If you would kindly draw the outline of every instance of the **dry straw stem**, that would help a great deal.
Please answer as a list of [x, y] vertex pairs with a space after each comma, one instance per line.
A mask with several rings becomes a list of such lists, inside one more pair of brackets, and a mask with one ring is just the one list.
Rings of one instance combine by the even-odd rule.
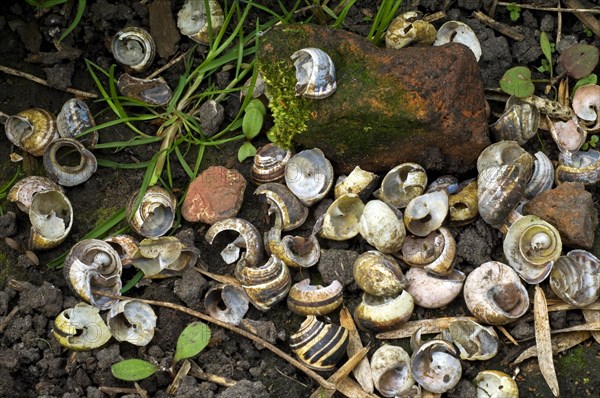
[[[567, 350], [582, 343], [590, 337], [590, 332], [586, 331], [579, 332], [574, 332], [567, 334], [555, 336], [552, 341], [552, 353], [557, 354]], [[538, 356], [538, 349], [536, 345], [530, 347], [521, 353], [515, 360], [512, 365], [516, 365], [530, 358]]]
[[479, 11], [475, 11], [472, 15], [481, 22], [487, 25], [491, 28], [497, 31], [506, 36], [511, 38], [516, 41], [523, 41], [526, 37], [511, 27], [497, 21], [485, 14]]
[[376, 337], [379, 339], [399, 339], [411, 337], [416, 332], [420, 329], [420, 334], [432, 334], [439, 333], [443, 330], [448, 328], [451, 322], [457, 320], [464, 320], [464, 319], [476, 321], [475, 317], [442, 317], [442, 318], [411, 321], [404, 323], [401, 328], [396, 330], [377, 334]]
[[194, 267], [195, 270], [201, 274], [210, 278], [218, 282], [223, 284], [227, 284], [237, 286], [241, 286], [241, 284], [238, 279], [235, 278], [227, 275], [224, 275], [213, 273], [199, 267]]
[[542, 374], [554, 396], [559, 397], [559, 386], [554, 366], [550, 327], [549, 322], [547, 306], [545, 296], [542, 289], [536, 284], [534, 298], [534, 318], [535, 334], [538, 357], [538, 363]]
[[[582, 312], [584, 316], [585, 321], [589, 323], [593, 323], [600, 322], [600, 311], [585, 309], [583, 309]], [[600, 332], [598, 331], [592, 331], [591, 334], [595, 341], [599, 343], [600, 343]]]
[[0, 71], [14, 76], [21, 77], [45, 86], [49, 87], [72, 94], [78, 97], [93, 99], [97, 98], [99, 96], [96, 94], [72, 88], [60, 89], [50, 86], [47, 81], [43, 79], [28, 73], [24, 72], [8, 67], [0, 65]]
[[188, 374], [196, 378], [216, 384], [225, 387], [231, 387], [235, 385], [238, 381], [229, 378], [217, 375], [204, 372], [197, 364], [191, 361], [192, 366]]
[[[530, 9], [539, 11], [556, 12], [583, 13], [596, 14], [600, 14], [600, 8], [586, 8], [582, 7], [580, 3], [576, 0], [563, 0], [566, 5], [571, 8], [548, 7], [544, 7], [533, 5], [521, 4], [517, 4], [520, 8], [525, 9]], [[502, 2], [498, 1], [496, 4], [504, 7], [514, 5], [514, 2]]]
[[[340, 321], [340, 325], [346, 328], [349, 332], [349, 342], [347, 348], [347, 353], [349, 357], [353, 356], [363, 348], [362, 342], [350, 311], [344, 306], [341, 310], [339, 315]], [[374, 390], [371, 368], [367, 359], [368, 358], [363, 358], [353, 370], [353, 375], [361, 386], [363, 390], [371, 394]]]
[[126, 388], [118, 387], [100, 386], [98, 389], [102, 392], [110, 396], [118, 394], [136, 394], [140, 395], [140, 397], [144, 398], [148, 398], [147, 392], [140, 387], [138, 383], [134, 383], [136, 388]]
[[315, 372], [304, 365], [300, 362], [273, 345], [262, 339], [233, 325], [220, 321], [210, 316], [183, 306], [168, 302], [143, 299], [111, 294], [101, 291], [94, 290], [93, 294], [107, 297], [119, 300], [136, 300], [148, 304], [172, 309], [192, 316], [221, 327], [247, 338], [259, 345], [269, 350], [307, 375], [325, 389], [336, 389], [335, 384], [326, 380]]
[[191, 367], [191, 363], [188, 359], [184, 360], [175, 377], [171, 383], [168, 387], [166, 391], [169, 396], [174, 395], [177, 391], [180, 385], [183, 378], [190, 372]]
[[[600, 9], [591, 10], [587, 9], [583, 9], [581, 2], [578, 0], [564, 0], [564, 3], [569, 7], [576, 10], [574, 15], [597, 36], [600, 36], [600, 22], [591, 14], [600, 13]], [[561, 9], [559, 10], [563, 11], [566, 9]]]
[[[336, 385], [336, 389], [328, 390], [324, 390], [320, 387], [315, 390], [310, 396], [310, 398], [330, 398], [336, 392], [337, 386], [342, 380], [346, 379], [349, 374], [360, 362], [365, 357], [369, 350], [366, 346], [357, 352], [341, 367], [331, 376], [329, 377], [328, 381]], [[357, 395], [349, 395], [348, 398], [355, 398]]]

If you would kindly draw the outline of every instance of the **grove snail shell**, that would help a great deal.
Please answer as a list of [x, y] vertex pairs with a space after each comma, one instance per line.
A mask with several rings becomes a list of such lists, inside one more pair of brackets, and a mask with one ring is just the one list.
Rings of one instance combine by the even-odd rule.
[[52, 332], [57, 341], [64, 347], [77, 351], [89, 350], [100, 347], [110, 340], [111, 336], [110, 331], [102, 318], [99, 314], [99, 309], [91, 306], [85, 303], [78, 303], [74, 308], [70, 308], [63, 311], [55, 318], [54, 324]]
[[[43, 159], [44, 167], [49, 175], [56, 180], [61, 186], [73, 186], [81, 184], [89, 179], [95, 172], [97, 168], [97, 162], [95, 156], [80, 142], [72, 138], [58, 138], [51, 143], [45, 151]], [[69, 153], [73, 151], [77, 153], [79, 158], [76, 165], [70, 165], [67, 157]]]
[[139, 27], [129, 27], [123, 29], [116, 33], [112, 40], [111, 49], [114, 57], [119, 63], [127, 66], [137, 72], [141, 72], [148, 68], [152, 63], [156, 53], [156, 49], [154, 41], [152, 37], [148, 31]]
[[304, 48], [295, 52], [291, 55], [296, 71], [296, 76], [297, 82], [295, 88], [297, 96], [313, 99], [323, 99], [332, 95], [336, 90], [337, 86], [335, 78], [335, 69], [333, 61], [326, 52], [317, 48]]
[[31, 224], [31, 231], [29, 245], [31, 250], [54, 248], [63, 242], [70, 231], [73, 224], [73, 209], [70, 201], [61, 191], [55, 190], [37, 192], [33, 197], [29, 210], [29, 217]]
[[50, 191], [52, 190], [64, 193], [64, 189], [59, 185], [47, 177], [35, 176], [27, 176], [15, 183], [8, 192], [7, 199], [12, 202], [16, 202], [16, 203], [20, 210], [27, 213], [31, 205], [34, 195], [43, 191]]
[[7, 137], [14, 145], [35, 156], [42, 156], [50, 143], [59, 137], [55, 116], [47, 110], [38, 108], [35, 108], [22, 111], [12, 116], [8, 117], [5, 123], [5, 132]]
[[239, 261], [236, 267], [235, 274], [242, 284], [242, 286], [249, 298], [251, 303], [259, 310], [265, 311], [284, 299], [291, 287], [291, 276], [288, 267], [278, 258], [272, 255], [265, 264], [257, 268], [246, 266], [244, 261]]
[[134, 209], [139, 192], [137, 191], [131, 196], [126, 206], [129, 224], [137, 233], [145, 237], [152, 238], [158, 237], [164, 235], [171, 227], [175, 218], [176, 200], [175, 196], [162, 187], [154, 185], [147, 188], [141, 199], [138, 207]]
[[287, 299], [287, 304], [289, 309], [293, 312], [302, 315], [325, 315], [337, 309], [343, 303], [343, 286], [339, 281], [335, 280], [329, 285], [324, 287], [319, 285], [311, 285], [310, 279], [305, 279], [291, 286]]

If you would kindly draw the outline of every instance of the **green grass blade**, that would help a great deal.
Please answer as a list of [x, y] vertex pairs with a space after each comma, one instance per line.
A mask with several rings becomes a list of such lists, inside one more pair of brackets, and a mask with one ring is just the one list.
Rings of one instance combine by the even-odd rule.
[[144, 274], [143, 271], [139, 270], [121, 289], [120, 293], [123, 294], [127, 293], [130, 290], [140, 281]]
[[111, 168], [116, 169], [134, 169], [147, 168], [151, 162], [128, 163], [124, 163], [114, 162], [109, 160], [97, 158], [97, 165], [101, 167]]
[[162, 137], [153, 137], [143, 138], [135, 137], [130, 140], [126, 141], [117, 141], [98, 144], [95, 147], [95, 149], [109, 149], [114, 148], [121, 149], [134, 146], [144, 145], [160, 141], [162, 140]]
[[[155, 171], [155, 168], [159, 158], [165, 150], [161, 150], [154, 154], [150, 161], [145, 173], [144, 177], [137, 196], [135, 201], [131, 209], [137, 210], [141, 202], [143, 197], [147, 190], [150, 185], [150, 182]], [[133, 210], [131, 216], [136, 212]]]
[[187, 163], [178, 146], [175, 146], [175, 153], [182, 167], [190, 179], [192, 179], [195, 177], [193, 172]]
[[80, 21], [84, 13], [86, 6], [86, 0], [78, 0], [77, 11], [75, 16], [72, 22], [62, 34], [59, 38], [58, 41], [59, 43], [64, 39], [76, 28]]

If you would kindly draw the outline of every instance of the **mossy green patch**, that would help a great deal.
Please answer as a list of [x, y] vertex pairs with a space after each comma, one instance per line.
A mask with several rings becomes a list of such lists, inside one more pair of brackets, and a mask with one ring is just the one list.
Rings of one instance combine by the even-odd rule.
[[593, 357], [593, 353], [587, 348], [583, 346], [579, 346], [570, 350], [559, 358], [557, 362], [557, 369], [559, 373], [572, 375], [575, 377], [580, 377], [584, 375], [582, 372], [586, 370], [588, 363], [590, 359], [588, 355]]

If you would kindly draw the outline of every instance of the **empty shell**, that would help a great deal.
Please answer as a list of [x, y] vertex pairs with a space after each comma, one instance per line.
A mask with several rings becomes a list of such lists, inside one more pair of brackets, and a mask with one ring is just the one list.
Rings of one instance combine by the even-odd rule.
[[364, 291], [375, 296], [396, 296], [403, 290], [406, 285], [406, 280], [398, 263], [391, 255], [387, 255], [376, 251], [368, 251], [358, 256], [355, 261], [353, 267], [353, 276], [358, 286]]
[[172, 97], [172, 92], [166, 81], [162, 78], [147, 79], [137, 78], [125, 73], [119, 77], [117, 84], [118, 89], [123, 95], [145, 103], [151, 105], [166, 105]]
[[172, 236], [166, 237], [148, 238], [141, 241], [137, 251], [132, 260], [133, 265], [144, 272], [144, 276], [150, 278], [163, 278], [180, 274], [186, 268], [195, 264], [197, 259], [197, 249], [188, 247], [184, 244], [176, 237]]
[[148, 187], [136, 209], [135, 206], [139, 192], [137, 190], [130, 198], [127, 205], [127, 218], [131, 227], [141, 235], [149, 238], [162, 236], [170, 229], [175, 219], [176, 199], [172, 194], [163, 188], [157, 185]]
[[468, 47], [473, 53], [477, 61], [480, 59], [482, 52], [478, 38], [470, 27], [464, 23], [457, 21], [449, 21], [445, 23], [438, 29], [436, 39], [432, 46], [438, 46], [452, 42], [462, 44]]
[[[255, 267], [262, 261], [263, 251], [263, 243], [259, 231], [249, 222], [240, 218], [230, 218], [218, 221], [211, 226], [205, 234], [205, 238], [209, 244], [213, 243], [215, 237], [223, 231], [234, 231], [238, 233], [239, 237], [229, 244], [221, 253], [222, 256], [227, 263], [232, 263], [238, 260], [244, 261], [246, 266]], [[229, 260], [227, 256], [231, 251], [232, 246], [240, 249], [246, 249], [244, 254], [232, 256]]]
[[234, 325], [238, 325], [245, 315], [249, 308], [249, 299], [243, 289], [237, 286], [220, 284], [208, 290], [204, 299], [204, 305], [209, 315], [217, 319]]
[[590, 253], [584, 250], [572, 250], [565, 256], [559, 257], [554, 263], [550, 276], [550, 286], [556, 295], [564, 301], [578, 307], [583, 307], [593, 303], [600, 297], [600, 260]]
[[294, 195], [306, 206], [310, 206], [324, 198], [332, 187], [334, 177], [333, 168], [330, 162], [319, 148], [302, 151], [293, 156], [287, 163], [285, 167], [285, 181], [287, 186]]
[[493, 358], [498, 351], [499, 339], [496, 333], [492, 327], [483, 327], [476, 322], [469, 319], [456, 319], [451, 322], [447, 330], [449, 336], [449, 340], [453, 342], [459, 350], [461, 359], [473, 361], [476, 360], [487, 360]]
[[344, 177], [340, 176], [334, 188], [334, 193], [336, 199], [342, 196], [342, 195], [351, 193], [356, 194], [363, 200], [365, 200], [369, 197], [376, 185], [378, 178], [376, 174], [363, 170], [357, 165], [348, 176]]
[[235, 273], [252, 304], [261, 311], [265, 311], [284, 299], [289, 291], [291, 286], [291, 276], [288, 267], [280, 259], [275, 256], [271, 256], [267, 262], [260, 267], [256, 268], [244, 266], [243, 262], [238, 262]]
[[533, 105], [522, 101], [515, 97], [510, 97], [506, 105], [505, 111], [494, 124], [490, 125], [490, 129], [494, 135], [497, 141], [505, 140], [512, 141], [516, 141], [519, 145], [523, 145], [536, 134], [540, 121], [540, 111]]
[[14, 145], [35, 156], [42, 156], [50, 143], [59, 137], [55, 116], [46, 110], [37, 108], [25, 110], [7, 118], [5, 124], [5, 132], [7, 137]]
[[465, 278], [464, 272], [454, 269], [446, 275], [437, 275], [427, 271], [426, 269], [413, 267], [406, 272], [407, 287], [405, 289], [413, 298], [414, 303], [419, 306], [425, 308], [440, 308], [446, 306], [451, 302], [461, 293]]
[[379, 200], [371, 200], [364, 207], [358, 224], [360, 234], [369, 244], [373, 246], [379, 251], [383, 253], [397, 253], [401, 248], [406, 235], [402, 214], [398, 209], [393, 208], [384, 202]]
[[511, 376], [503, 372], [495, 370], [480, 371], [473, 381], [477, 389], [477, 398], [518, 398], [519, 396], [518, 386]]
[[381, 186], [373, 195], [390, 205], [399, 208], [405, 208], [411, 200], [423, 193], [427, 184], [427, 175], [423, 167], [415, 163], [404, 163], [395, 167], [386, 174], [382, 181]]
[[440, 228], [448, 213], [448, 194], [444, 191], [436, 191], [419, 196], [410, 201], [404, 212], [404, 222], [408, 230], [415, 235], [420, 236], [426, 236], [436, 229]]
[[328, 208], [323, 218], [323, 222], [320, 233], [323, 238], [340, 241], [350, 239], [359, 234], [359, 221], [365, 206], [357, 194], [345, 194], [336, 199]]
[[392, 398], [400, 396], [411, 389], [415, 382], [412, 376], [410, 365], [410, 357], [406, 351], [401, 347], [385, 344], [375, 351], [371, 360], [371, 366], [372, 376], [375, 388], [385, 397], [390, 397]]
[[78, 137], [82, 132], [95, 126], [95, 122], [91, 111], [85, 102], [76, 98], [71, 98], [64, 103], [56, 119], [57, 127], [59, 135], [64, 138], [77, 138], [89, 148], [93, 148], [96, 144], [98, 140], [98, 134], [97, 130], [82, 137]]
[[252, 180], [256, 185], [272, 182], [280, 182], [284, 179], [285, 166], [289, 160], [293, 155], [292, 151], [288, 149], [284, 149], [272, 143], [270, 143], [259, 148], [256, 152], [251, 170]]
[[139, 27], [128, 27], [116, 33], [112, 40], [111, 49], [115, 60], [121, 64], [129, 67], [135, 71], [140, 72], [148, 68], [153, 62], [156, 52], [154, 40], [148, 31]]
[[317, 48], [305, 48], [295, 52], [291, 55], [296, 71], [296, 78], [297, 82], [295, 87], [296, 95], [312, 99], [323, 99], [332, 95], [336, 91], [335, 68], [333, 62], [327, 53]]
[[270, 206], [269, 210], [269, 214], [279, 213], [283, 222], [282, 227], [283, 231], [288, 231], [297, 228], [303, 224], [308, 216], [308, 208], [303, 205], [300, 201], [285, 185], [278, 183], [265, 183], [258, 187], [253, 194], [258, 195], [265, 195]]
[[[224, 14], [222, 9], [217, 0], [186, 0], [177, 17], [177, 25], [182, 34], [187, 36], [198, 43], [206, 45], [210, 44], [210, 38], [215, 36], [224, 24]], [[208, 10], [205, 8], [208, 4]]]
[[357, 326], [364, 330], [369, 330], [381, 332], [397, 329], [411, 317], [414, 307], [414, 303], [411, 295], [406, 291], [402, 291], [399, 295], [390, 297], [379, 297], [371, 295], [367, 293], [363, 293], [362, 300], [355, 310], [354, 316]]
[[35, 194], [44, 191], [49, 191], [53, 190], [63, 192], [64, 194], [64, 189], [53, 181], [46, 177], [36, 176], [28, 176], [20, 180], [13, 185], [8, 193], [7, 198], [10, 202], [15, 202], [21, 211], [28, 212], [32, 201]]
[[65, 240], [73, 224], [73, 210], [70, 201], [61, 191], [53, 190], [36, 193], [33, 197], [29, 210], [29, 218], [31, 223], [30, 250], [45, 249], [49, 249], [57, 246]]
[[411, 366], [414, 379], [418, 383], [426, 390], [435, 393], [441, 394], [449, 390], [458, 384], [462, 374], [462, 369], [460, 361], [455, 355], [457, 354], [456, 350], [450, 342], [444, 340], [434, 339], [426, 342], [413, 352], [411, 359]]
[[[97, 162], [95, 156], [80, 142], [72, 138], [58, 138], [51, 143], [45, 151], [43, 159], [44, 167], [49, 175], [58, 182], [61, 186], [73, 186], [81, 184], [88, 180], [95, 172], [97, 168]], [[71, 158], [75, 155], [75, 159]]]
[[111, 308], [107, 316], [107, 323], [113, 337], [120, 342], [125, 341], [137, 346], [145, 346], [153, 339], [157, 318], [151, 306], [145, 303], [135, 300], [124, 300], [119, 302]]
[[111, 334], [107, 326], [102, 318], [99, 314], [99, 309], [84, 303], [78, 303], [74, 308], [70, 308], [63, 311], [55, 318], [53, 329], [53, 335], [60, 344], [66, 348], [78, 351], [90, 350], [100, 347], [110, 340]]
[[310, 283], [310, 279], [305, 279], [291, 286], [287, 299], [287, 304], [289, 309], [293, 312], [302, 315], [325, 315], [335, 310], [342, 304], [343, 298], [343, 286], [339, 281], [335, 280], [327, 286], [313, 285]]
[[572, 107], [577, 116], [583, 121], [586, 129], [590, 132], [598, 132], [600, 129], [600, 118], [597, 116], [600, 109], [600, 86], [590, 84], [578, 88], [573, 96]]
[[441, 275], [451, 273], [456, 254], [456, 243], [454, 238], [448, 229], [442, 227], [423, 238], [410, 236], [406, 237], [402, 246], [402, 258], [407, 264], [417, 267], [424, 267], [427, 271]]

